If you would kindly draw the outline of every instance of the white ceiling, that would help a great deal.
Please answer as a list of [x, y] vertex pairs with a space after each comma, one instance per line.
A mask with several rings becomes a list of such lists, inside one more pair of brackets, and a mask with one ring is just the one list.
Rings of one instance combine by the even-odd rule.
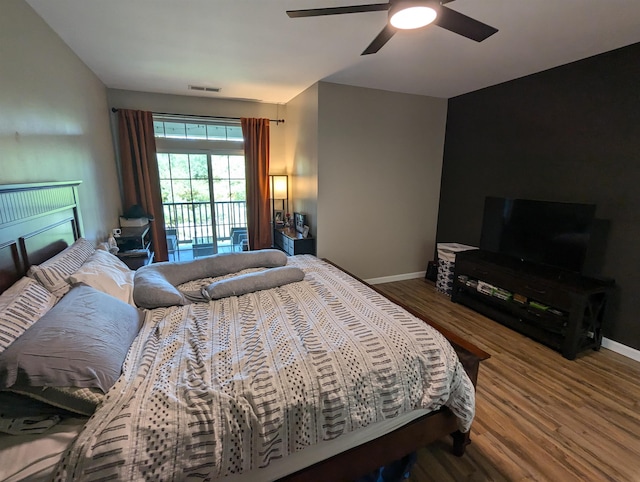
[[[247, 99], [273, 103], [285, 103], [319, 80], [393, 91], [448, 98], [574, 61], [640, 41], [640, 0], [456, 0], [446, 6], [500, 29], [497, 33], [480, 44], [433, 25], [417, 31], [398, 32], [376, 55], [359, 56], [385, 25], [388, 13], [380, 12], [293, 19], [284, 14], [286, 10], [386, 2], [377, 0], [26, 0], [32, 7], [109, 88], [210, 97]], [[187, 90], [188, 84], [222, 88], [219, 94], [204, 94]]]

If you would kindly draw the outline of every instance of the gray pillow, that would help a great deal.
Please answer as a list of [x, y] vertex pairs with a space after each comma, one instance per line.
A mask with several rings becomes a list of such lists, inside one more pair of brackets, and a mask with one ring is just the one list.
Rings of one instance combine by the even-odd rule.
[[194, 280], [221, 276], [251, 268], [272, 268], [287, 265], [287, 257], [284, 252], [273, 249], [266, 249], [257, 251], [238, 253], [225, 253], [183, 262], [170, 262], [156, 263], [137, 269], [134, 279], [134, 301], [137, 306], [150, 309], [160, 307], [190, 304], [189, 299], [176, 288], [177, 285]]
[[76, 285], [61, 300], [8, 347], [0, 356], [0, 389], [24, 386], [75, 387], [95, 387], [106, 393], [120, 375], [123, 363], [129, 348], [141, 327], [144, 314], [136, 308], [86, 285]]
[[28, 272], [28, 276], [33, 277], [58, 298], [60, 298], [69, 291], [71, 285], [67, 281], [68, 277], [77, 271], [95, 250], [93, 244], [84, 238], [80, 238], [71, 245], [67, 247], [60, 253], [39, 265], [31, 266]]
[[236, 296], [261, 290], [268, 289], [303, 280], [305, 275], [303, 271], [299, 268], [291, 266], [286, 266], [268, 269], [264, 271], [255, 272], [215, 282], [207, 286], [203, 291], [206, 292], [210, 299], [219, 299], [231, 296]]
[[189, 304], [190, 302], [177, 288], [168, 281], [163, 270], [150, 269], [148, 270], [143, 270], [144, 266], [136, 272], [134, 279], [134, 302], [138, 307], [149, 309]]

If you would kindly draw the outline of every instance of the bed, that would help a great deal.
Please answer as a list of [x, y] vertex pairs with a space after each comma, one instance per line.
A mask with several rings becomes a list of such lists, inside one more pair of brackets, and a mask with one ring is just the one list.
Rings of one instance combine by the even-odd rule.
[[[371, 287], [332, 264], [311, 256], [300, 256], [286, 261], [306, 273], [303, 281], [221, 300], [145, 310], [129, 342], [120, 342], [126, 349], [123, 373], [108, 387], [94, 414], [72, 413], [39, 435], [7, 435], [0, 437], [0, 448], [17, 460], [10, 479], [76, 480], [165, 478], [188, 479], [214, 475], [229, 481], [256, 480], [353, 480], [443, 437], [452, 435], [454, 453], [461, 456], [469, 439], [469, 429], [473, 415], [473, 386], [477, 381], [479, 362], [489, 355], [414, 312], [389, 301]], [[46, 266], [47, 260], [83, 240], [76, 182], [0, 186], [0, 292], [12, 289], [32, 266]], [[89, 288], [80, 284], [62, 294], [53, 305], [57, 309], [66, 303], [74, 308], [73, 295], [82, 300]], [[430, 377], [411, 388], [394, 379], [397, 373], [409, 374], [406, 378]], [[17, 465], [26, 452], [43, 454], [29, 462], [31, 473]], [[326, 361], [334, 355], [326, 346], [337, 346], [347, 365]], [[341, 383], [354, 385], [357, 393], [340, 398]], [[308, 406], [302, 392], [316, 393], [320, 406]], [[411, 344], [427, 357], [400, 356]], [[309, 355], [313, 369], [303, 366], [297, 356], [303, 352]], [[369, 372], [374, 372], [383, 391], [374, 392]], [[281, 407], [273, 399], [290, 397], [298, 402]], [[369, 374], [362, 375], [347, 364], [366, 365]], [[441, 350], [451, 367], [442, 369], [444, 361], [432, 357]], [[206, 280], [211, 283], [235, 277], [236, 273]], [[257, 440], [240, 435], [251, 432], [261, 433]], [[220, 439], [212, 439], [209, 432], [225, 432]], [[376, 344], [387, 338], [393, 349]], [[260, 360], [257, 365], [244, 364], [251, 357]], [[266, 340], [274, 345], [271, 351], [263, 349]], [[189, 428], [165, 433], [177, 425]], [[282, 340], [297, 339], [292, 348]], [[369, 361], [362, 357], [371, 350]], [[155, 405], [144, 404], [153, 398]]]

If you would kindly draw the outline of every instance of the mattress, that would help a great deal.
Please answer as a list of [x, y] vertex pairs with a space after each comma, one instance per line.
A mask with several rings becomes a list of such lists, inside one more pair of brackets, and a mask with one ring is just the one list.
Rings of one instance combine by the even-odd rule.
[[[2, 456], [2, 464], [0, 464], [0, 482], [41, 482], [50, 481], [65, 450], [67, 450], [86, 422], [83, 418], [65, 420], [50, 430], [48, 434], [15, 436], [11, 435], [0, 435], [0, 452]], [[226, 477], [224, 482], [259, 482], [274, 481], [347, 450], [380, 437], [428, 413], [428, 410], [418, 410], [348, 434], [342, 437], [313, 446], [271, 464], [266, 468]]]

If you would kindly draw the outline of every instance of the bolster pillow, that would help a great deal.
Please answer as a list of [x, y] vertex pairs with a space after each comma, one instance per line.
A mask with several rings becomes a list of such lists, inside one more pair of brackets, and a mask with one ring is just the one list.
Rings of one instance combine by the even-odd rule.
[[193, 280], [222, 276], [251, 268], [271, 268], [285, 266], [288, 258], [284, 252], [272, 249], [254, 251], [237, 253], [225, 253], [182, 262], [166, 262], [151, 264], [138, 269], [134, 277], [134, 302], [138, 307], [150, 309], [154, 308], [190, 304], [189, 299], [175, 287], [181, 284]]
[[218, 281], [211, 284], [204, 288], [202, 294], [210, 299], [215, 300], [232, 296], [239, 296], [245, 294], [268, 289], [303, 280], [306, 274], [299, 268], [290, 266], [283, 266], [257, 272], [241, 275], [231, 278]]

